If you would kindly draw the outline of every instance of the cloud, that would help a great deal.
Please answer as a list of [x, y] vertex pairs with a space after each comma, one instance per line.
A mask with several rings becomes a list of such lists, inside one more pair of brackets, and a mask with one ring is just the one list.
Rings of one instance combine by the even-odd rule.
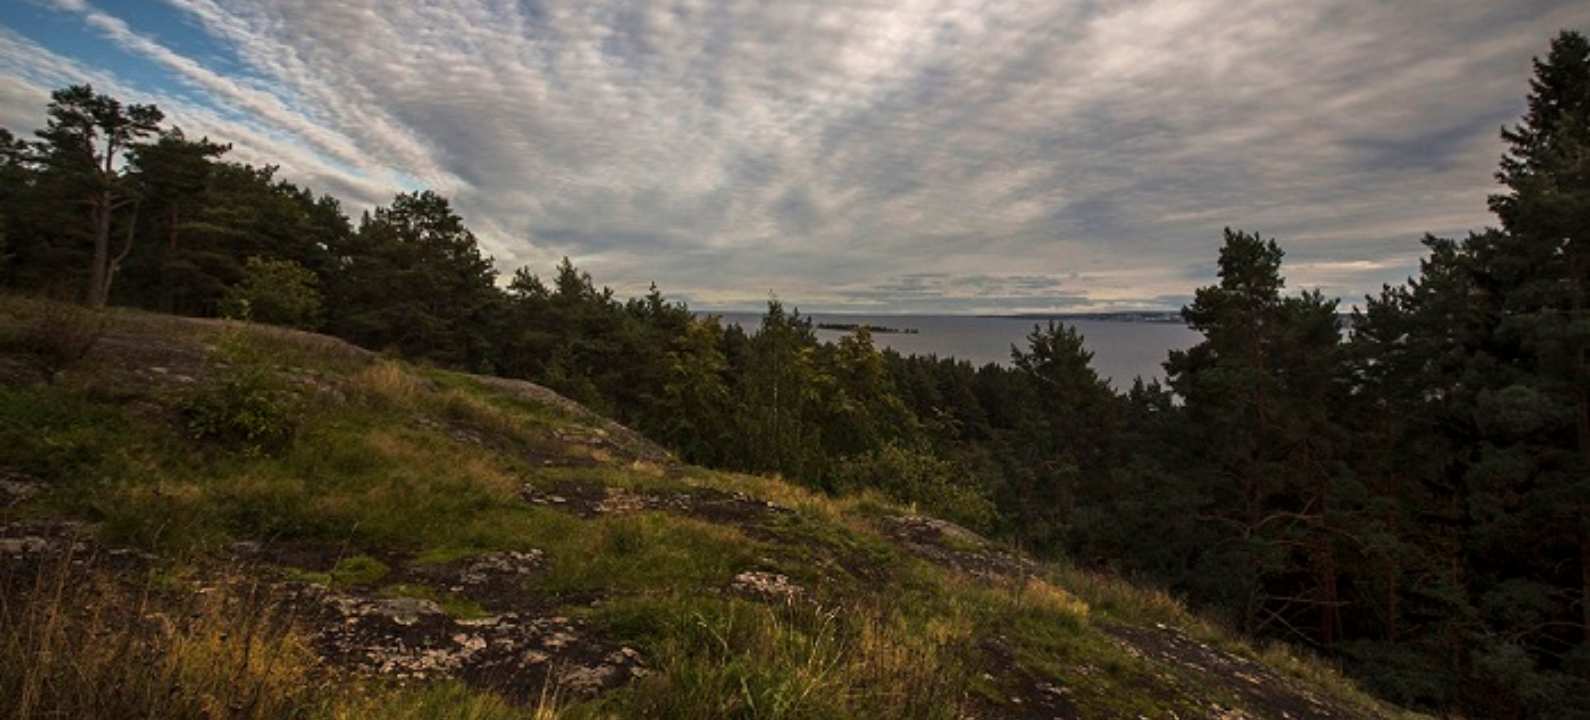
[[[445, 193], [506, 271], [523, 264], [544, 273], [563, 255], [624, 293], [656, 281], [665, 292], [718, 306], [756, 307], [772, 293], [809, 308], [1054, 309], [1155, 305], [1209, 282], [1222, 227], [1230, 225], [1277, 237], [1295, 261], [1291, 285], [1357, 296], [1414, 272], [1423, 232], [1451, 234], [1489, 222], [1484, 201], [1500, 149], [1495, 127], [1521, 114], [1530, 65], [1557, 29], [1590, 22], [1590, 12], [1569, 1], [1508, 4], [1463, 0], [1429, 8], [1374, 0], [1135, 0], [1128, 2], [873, 0], [488, 1], [469, 3], [166, 0], [175, 32], [197, 32], [225, 47], [228, 64], [175, 49], [118, 18], [114, 5], [57, 0], [55, 7], [124, 50], [158, 64], [199, 102], [170, 89], [116, 85], [133, 97], [147, 93], [181, 123], [235, 144], [237, 157], [280, 164], [292, 179], [343, 196], [354, 211], [423, 185]], [[114, 69], [73, 67], [70, 48], [42, 48], [14, 35], [0, 35], [0, 116], [9, 124], [53, 85], [79, 69], [115, 78]]]

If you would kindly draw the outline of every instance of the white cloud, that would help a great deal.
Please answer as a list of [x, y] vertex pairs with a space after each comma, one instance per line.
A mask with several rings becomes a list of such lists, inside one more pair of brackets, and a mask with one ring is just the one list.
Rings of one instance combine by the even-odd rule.
[[[248, 69], [231, 75], [135, 31], [112, 7], [57, 0], [57, 6], [211, 98], [208, 107], [156, 97], [173, 116], [237, 145], [236, 156], [282, 164], [290, 178], [341, 194], [356, 208], [422, 184], [447, 194], [506, 270], [525, 263], [544, 273], [563, 254], [622, 292], [650, 283], [700, 302], [758, 306], [771, 290], [801, 305], [891, 302], [867, 290], [926, 273], [974, 278], [1064, 277], [1053, 294], [1022, 294], [994, 281], [940, 286], [945, 307], [1040, 302], [1128, 305], [1184, 296], [1203, 282], [1226, 224], [1276, 236], [1299, 262], [1291, 284], [1357, 296], [1414, 272], [1419, 235], [1480, 226], [1497, 154], [1496, 128], [1521, 112], [1529, 61], [1558, 29], [1590, 22], [1590, 12], [1566, 1], [1503, 8], [1478, 0], [1427, 5], [1359, 0], [1139, 0], [1132, 2], [888, 0], [762, 2], [758, 0], [502, 0], [457, 4], [355, 0], [166, 0]], [[0, 117], [9, 122], [73, 61], [0, 34], [0, 65], [18, 79], [0, 83]], [[933, 301], [920, 293], [900, 299], [922, 310]]]

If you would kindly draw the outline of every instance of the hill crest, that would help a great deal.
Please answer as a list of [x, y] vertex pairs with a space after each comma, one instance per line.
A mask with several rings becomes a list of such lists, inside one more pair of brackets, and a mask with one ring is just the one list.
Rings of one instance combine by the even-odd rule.
[[[1115, 579], [1030, 560], [950, 523], [920, 516], [871, 496], [831, 498], [775, 479], [715, 472], [681, 464], [651, 441], [535, 384], [410, 366], [326, 337], [271, 328], [118, 312], [96, 316], [60, 306], [6, 298], [0, 306], [0, 502], [0, 575], [7, 600], [7, 650], [101, 652], [72, 644], [71, 636], [114, 631], [146, 645], [164, 676], [134, 681], [173, 684], [166, 713], [216, 702], [227, 693], [205, 685], [202, 657], [250, 695], [229, 697], [239, 718], [289, 710], [339, 717], [402, 716], [402, 708], [436, 706], [461, 717], [580, 717], [1305, 718], [1316, 720], [1398, 717], [1316, 666], [1228, 640], [1163, 597]], [[15, 657], [0, 659], [0, 685], [57, 710], [91, 700], [85, 687], [62, 696], [57, 682]], [[120, 679], [115, 657], [78, 662]], [[228, 649], [226, 637], [245, 637], [250, 647]]]

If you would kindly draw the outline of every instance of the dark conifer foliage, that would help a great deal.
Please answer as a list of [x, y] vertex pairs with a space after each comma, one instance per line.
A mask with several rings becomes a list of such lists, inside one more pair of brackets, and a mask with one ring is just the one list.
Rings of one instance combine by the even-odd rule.
[[1222, 604], [1232, 609], [1239, 627], [1249, 634], [1272, 630], [1333, 644], [1341, 635], [1340, 597], [1337, 588], [1337, 536], [1334, 529], [1342, 438], [1330, 403], [1337, 394], [1333, 377], [1339, 345], [1335, 303], [1312, 291], [1284, 297], [1280, 247], [1253, 234], [1227, 230], [1219, 262], [1220, 284], [1198, 290], [1195, 301], [1182, 312], [1190, 327], [1203, 333], [1206, 340], [1186, 351], [1173, 353], [1166, 365], [1170, 387], [1184, 400], [1185, 436], [1193, 445], [1184, 473], [1206, 502], [1199, 515], [1217, 547], [1201, 554], [1198, 562], [1217, 583], [1200, 582], [1202, 593], [1223, 597]]
[[494, 283], [496, 272], [490, 259], [482, 255], [473, 234], [441, 195], [426, 192], [399, 194], [390, 206], [379, 207], [365, 216], [337, 260], [332, 283], [337, 290], [331, 301], [330, 327], [333, 332], [370, 347], [394, 349], [404, 355], [472, 369], [489, 360], [493, 341], [486, 333], [499, 296]]

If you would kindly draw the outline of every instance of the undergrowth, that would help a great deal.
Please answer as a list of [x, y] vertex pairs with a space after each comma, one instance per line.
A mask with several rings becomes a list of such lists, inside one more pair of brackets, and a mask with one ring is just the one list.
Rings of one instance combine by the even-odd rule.
[[105, 313], [72, 303], [40, 301], [10, 298], [8, 302], [21, 303], [29, 312], [29, 317], [0, 338], [0, 342], [20, 350], [23, 358], [48, 382], [55, 382], [62, 372], [83, 360], [103, 334], [107, 323]]

